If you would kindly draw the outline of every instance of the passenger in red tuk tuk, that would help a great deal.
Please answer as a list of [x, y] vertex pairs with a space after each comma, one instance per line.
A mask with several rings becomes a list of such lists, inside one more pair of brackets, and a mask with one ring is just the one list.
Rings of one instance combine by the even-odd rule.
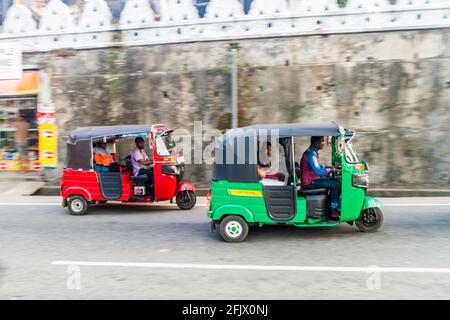
[[111, 165], [114, 161], [113, 157], [109, 151], [107, 149], [107, 143], [103, 141], [95, 144], [94, 145], [93, 151], [94, 155], [94, 170], [98, 171], [99, 172], [111, 172], [110, 167]]

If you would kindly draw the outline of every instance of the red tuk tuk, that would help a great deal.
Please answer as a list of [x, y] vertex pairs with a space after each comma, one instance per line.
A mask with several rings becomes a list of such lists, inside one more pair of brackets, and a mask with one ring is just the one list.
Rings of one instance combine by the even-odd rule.
[[[186, 210], [193, 208], [196, 202], [195, 187], [191, 184], [182, 180], [185, 169], [183, 155], [174, 151], [175, 142], [171, 135], [173, 131], [162, 125], [124, 125], [120, 126], [110, 126], [77, 128], [70, 134], [67, 144], [67, 155], [61, 185], [61, 194], [63, 198], [63, 207], [68, 207], [70, 213], [74, 215], [81, 215], [85, 214], [90, 205], [101, 204], [111, 201], [118, 201], [126, 203], [153, 202], [170, 200], [171, 204], [175, 196], [178, 208]], [[153, 171], [154, 179], [153, 186], [148, 186], [148, 175], [133, 176], [133, 169], [131, 164], [130, 153], [134, 146], [134, 139], [139, 136], [144, 137], [146, 146], [153, 158]], [[115, 162], [106, 173], [95, 170], [94, 162], [93, 145], [98, 142], [106, 142], [113, 141], [111, 155]]]

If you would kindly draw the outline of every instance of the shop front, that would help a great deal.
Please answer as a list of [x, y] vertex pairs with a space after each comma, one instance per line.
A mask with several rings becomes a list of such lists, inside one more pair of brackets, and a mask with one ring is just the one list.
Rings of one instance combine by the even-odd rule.
[[57, 134], [56, 121], [54, 109], [51, 104], [44, 104], [40, 102], [40, 72], [36, 69], [24, 69], [20, 79], [10, 80], [0, 80], [0, 171], [32, 171], [41, 170], [45, 168], [56, 168], [57, 162]]

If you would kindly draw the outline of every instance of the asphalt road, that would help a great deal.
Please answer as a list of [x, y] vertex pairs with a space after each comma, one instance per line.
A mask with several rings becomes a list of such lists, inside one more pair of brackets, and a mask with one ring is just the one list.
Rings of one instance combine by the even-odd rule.
[[55, 204], [60, 200], [56, 197], [0, 198], [0, 299], [7, 299], [372, 299], [450, 299], [450, 198], [396, 199], [380, 199], [388, 205], [383, 209], [385, 217], [384, 227], [377, 233], [363, 233], [348, 224], [318, 228], [268, 227], [251, 229], [246, 241], [239, 244], [229, 244], [222, 241], [218, 233], [210, 234], [205, 205], [200, 205], [190, 211], [181, 211], [170, 205], [148, 206], [107, 205], [94, 207], [87, 216], [70, 216], [67, 211]]

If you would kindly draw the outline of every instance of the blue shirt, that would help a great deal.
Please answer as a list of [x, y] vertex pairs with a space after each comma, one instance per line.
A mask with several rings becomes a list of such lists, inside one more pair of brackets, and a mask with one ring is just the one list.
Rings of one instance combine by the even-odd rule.
[[317, 176], [321, 177], [326, 175], [328, 174], [330, 170], [323, 165], [320, 165], [318, 159], [318, 153], [317, 149], [313, 146], [310, 146], [306, 152], [307, 160], [307, 162]]

